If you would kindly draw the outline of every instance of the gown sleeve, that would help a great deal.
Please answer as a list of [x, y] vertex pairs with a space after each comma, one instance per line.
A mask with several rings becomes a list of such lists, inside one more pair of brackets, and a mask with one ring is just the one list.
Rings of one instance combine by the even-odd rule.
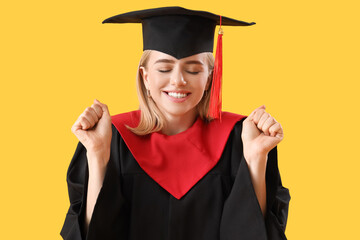
[[241, 135], [242, 127], [242, 120], [235, 125], [234, 131], [230, 138], [232, 149], [232, 155], [231, 160], [233, 172], [232, 177], [234, 182], [230, 193], [225, 201], [220, 224], [220, 240], [236, 240], [240, 239], [245, 240], [286, 240], [285, 231], [287, 220], [290, 197], [289, 190], [282, 186], [281, 178], [278, 167], [277, 156], [277, 147], [273, 148], [268, 155], [266, 171], [266, 183], [267, 205], [265, 217], [263, 215], [254, 189], [252, 183], [248, 166], [243, 154]]
[[67, 172], [67, 181], [70, 206], [68, 211], [62, 228], [60, 234], [64, 240], [80, 240], [111, 239], [127, 239], [127, 225], [128, 220], [127, 209], [127, 203], [122, 194], [120, 167], [119, 159], [120, 157], [120, 136], [113, 124], [112, 126], [112, 134], [110, 158], [107, 166], [103, 184], [101, 188], [97, 199], [94, 208], [87, 232], [84, 232], [83, 226], [85, 219], [88, 179], [88, 166], [86, 152], [86, 148], [79, 142]]

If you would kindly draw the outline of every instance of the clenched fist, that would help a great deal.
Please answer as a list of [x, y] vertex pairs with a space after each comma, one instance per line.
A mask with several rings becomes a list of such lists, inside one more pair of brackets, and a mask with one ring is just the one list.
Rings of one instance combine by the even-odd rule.
[[111, 118], [107, 105], [102, 103], [95, 99], [94, 104], [90, 107], [86, 108], [82, 114], [78, 118], [72, 127], [71, 130], [87, 150], [87, 154], [90, 154], [99, 158], [108, 160], [110, 153], [110, 148], [112, 135]]
[[281, 124], [274, 119], [270, 114], [265, 111], [265, 106], [263, 105], [254, 110], [243, 122], [242, 140], [244, 148], [244, 155], [245, 159], [255, 158], [253, 156], [263, 156], [267, 155], [269, 151], [275, 147], [284, 137], [283, 130]]

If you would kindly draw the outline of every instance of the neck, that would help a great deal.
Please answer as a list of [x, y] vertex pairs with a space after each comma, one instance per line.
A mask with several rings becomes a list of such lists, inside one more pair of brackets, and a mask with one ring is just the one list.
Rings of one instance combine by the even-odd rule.
[[177, 134], [186, 130], [192, 126], [196, 120], [198, 115], [196, 110], [192, 111], [190, 111], [185, 114], [181, 115], [165, 115], [166, 122], [165, 126], [162, 130], [162, 133], [166, 135], [173, 135]]

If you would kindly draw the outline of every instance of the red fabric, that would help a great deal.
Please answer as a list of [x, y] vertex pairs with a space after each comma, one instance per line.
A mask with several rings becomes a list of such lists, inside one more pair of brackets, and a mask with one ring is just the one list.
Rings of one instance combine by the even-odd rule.
[[121, 135], [129, 149], [140, 166], [150, 177], [177, 199], [182, 197], [205, 175], [216, 165], [220, 158], [228, 139], [230, 133], [236, 122], [247, 116], [226, 112], [222, 112], [222, 120], [216, 119], [207, 124], [199, 117], [193, 125], [185, 131], [175, 135], [170, 136], [157, 132], [143, 136], [139, 136], [133, 133], [124, 126], [137, 127], [140, 117], [140, 110], [131, 112], [119, 114], [111, 116], [112, 122]]

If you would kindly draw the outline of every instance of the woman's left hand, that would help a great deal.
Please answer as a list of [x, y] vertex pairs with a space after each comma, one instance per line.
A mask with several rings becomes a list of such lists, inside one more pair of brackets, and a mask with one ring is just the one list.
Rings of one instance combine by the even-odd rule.
[[281, 124], [276, 121], [270, 114], [265, 111], [265, 106], [263, 105], [254, 110], [243, 122], [242, 134], [241, 134], [243, 145], [244, 156], [246, 160], [253, 159], [259, 159], [259, 157], [265, 159], [270, 150], [274, 148], [284, 137], [283, 130]]

